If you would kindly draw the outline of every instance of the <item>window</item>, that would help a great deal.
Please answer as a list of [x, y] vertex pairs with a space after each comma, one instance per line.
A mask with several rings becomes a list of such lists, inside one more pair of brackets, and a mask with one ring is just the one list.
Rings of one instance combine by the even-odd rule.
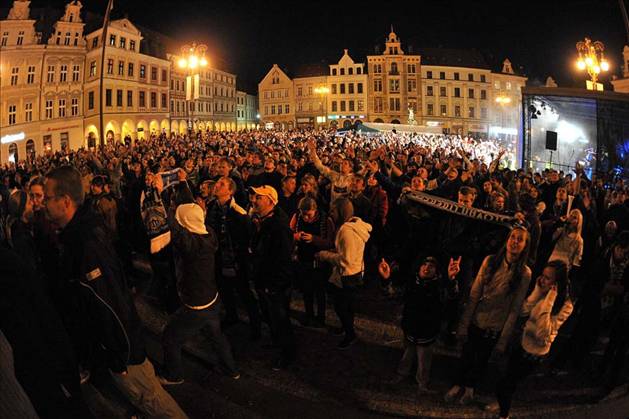
[[123, 90], [119, 89], [117, 91], [116, 102], [116, 106], [118, 107], [122, 107], [123, 105]]
[[340, 104], [340, 110], [341, 112], [345, 112], [346, 110], [346, 103], [345, 101], [341, 101]]
[[9, 105], [8, 108], [8, 125], [12, 125], [16, 124], [16, 105]]
[[408, 80], [407, 83], [407, 90], [408, 92], [412, 92], [416, 91], [417, 85], [416, 80], [412, 79], [414, 80]]
[[338, 108], [337, 110], [337, 101], [332, 101], [332, 112], [337, 112]]
[[33, 105], [31, 102], [29, 102], [25, 104], [25, 122], [30, 122], [32, 121]]
[[11, 71], [11, 77], [10, 82], [11, 86], [14, 86], [18, 84], [18, 79], [19, 67], [13, 67]]
[[110, 35], [110, 43], [109, 41], [110, 46], [116, 46], [116, 35]]
[[337, 75], [337, 69], [335, 68], [333, 69], [332, 70], [332, 75], [335, 76]]
[[58, 106], [58, 117], [60, 118], [64, 118], [66, 115], [66, 100], [64, 99], [59, 99]]
[[468, 113], [468, 117], [471, 118], [475, 118], [475, 108], [473, 107], [469, 107]]
[[427, 104], [427, 115], [431, 116], [434, 115], [434, 108], [433, 104]]
[[73, 68], [73, 72], [72, 81], [74, 82], [78, 82], [80, 79], [80, 66], [78, 65], [74, 65]]
[[354, 85], [353, 83], [349, 83], [348, 86], [348, 94], [354, 94]]
[[442, 79], [442, 80], [446, 78], [445, 73], [446, 72], [440, 72], [440, 79]]
[[415, 74], [416, 70], [416, 65], [414, 64], [409, 64], [407, 68], [409, 74]]
[[345, 94], [345, 85], [346, 84], [342, 83], [340, 85], [340, 94]]
[[474, 98], [475, 94], [475, 93], [474, 89], [468, 89], [468, 97], [470, 98]]
[[135, 44], [136, 46], [135, 40], [130, 40], [129, 45], [129, 50], [134, 51], [135, 51]]
[[11, 143], [9, 146], [9, 154], [10, 158], [12, 155], [14, 162], [20, 161], [19, 160], [19, 158], [17, 146], [15, 143]]
[[118, 66], [118, 75], [120, 76], [124, 76], [124, 69], [125, 65], [124, 61], [119, 61]]
[[486, 76], [484, 75], [480, 75], [480, 81], [484, 83], [486, 82]]
[[359, 75], [362, 74], [362, 68], [360, 67], [357, 68], [357, 73], [355, 73]]
[[363, 92], [363, 83], [358, 83], [357, 86], [357, 92], [358, 94], [362, 94]]
[[140, 108], [144, 108], [145, 106], [145, 93], [144, 91], [140, 91], [139, 94], [139, 106]]
[[124, 37], [120, 37], [119, 43], [119, 47], [123, 49], [126, 49], [126, 38]]
[[288, 104], [286, 104], [285, 107], [285, 113], [288, 114], [289, 114], [289, 110], [290, 108]]
[[459, 80], [460, 78], [459, 79], [459, 74], [460, 73], [456, 72], [453, 74], [454, 80]]
[[163, 83], [167, 83], [168, 79], [167, 72], [165, 69], [162, 69], [162, 76], [161, 80]]
[[481, 108], [481, 117], [482, 119], [486, 119], [487, 117], [487, 108]]
[[157, 68], [155, 67], [151, 67], [151, 80], [153, 81], [157, 81]]
[[400, 83], [399, 79], [390, 79], [389, 82], [389, 92], [392, 93], [399, 93]]
[[390, 98], [390, 111], [400, 111], [400, 98]]
[[459, 105], [455, 105], [454, 114], [455, 117], [461, 117], [461, 107]]
[[382, 92], [382, 81], [380, 80], [374, 80], [374, 91], [377, 92]]
[[481, 90], [480, 93], [480, 97], [482, 100], [486, 100], [487, 96], [486, 94], [486, 90]]
[[427, 89], [426, 94], [428, 96], [434, 96], [433, 87], [434, 86], [427, 86], [426, 89]]
[[494, 84], [495, 89], [500, 89], [501, 84], [499, 80], [496, 80]]
[[340, 75], [345, 75], [345, 68], [340, 68]]
[[47, 71], [47, 83], [54, 83], [55, 75], [55, 66], [53, 65], [49, 65]]
[[45, 152], [48, 152], [52, 151], [52, 136], [50, 135], [44, 135], [43, 138], [43, 148]]
[[355, 111], [355, 102], [352, 100], [350, 100], [348, 104], [348, 110], [351, 112]]
[[52, 119], [53, 117], [53, 100], [46, 100], [45, 105], [45, 115], [46, 119]]
[[98, 44], [98, 37], [94, 37], [92, 40], [92, 49], [93, 49], [97, 48]]
[[107, 74], [113, 74], [114, 62], [114, 60], [112, 59], [108, 59], [107, 62]]
[[134, 64], [132, 63], [128, 63], [128, 71], [127, 75], [130, 77], [133, 77], [134, 75]]
[[65, 151], [68, 149], [69, 141], [69, 136], [68, 132], [63, 132], [61, 133], [60, 134], [60, 146], [63, 151]]
[[112, 105], [112, 89], [106, 89], [106, 93], [105, 104], [107, 107], [111, 107]]
[[96, 75], [96, 61], [91, 61], [90, 66], [90, 70], [89, 74], [91, 77], [95, 77]]
[[66, 32], [64, 41], [64, 45], [68, 46], [70, 43], [71, 34], [70, 32]]
[[459, 87], [455, 87], [454, 90], [454, 97], [461, 97], [460, 93], [460, 89]]
[[27, 80], [27, 84], [32, 84], [34, 83], [35, 73], [35, 66], [30, 66], [28, 67]]
[[432, 79], [433, 77], [433, 72], [431, 71], [427, 71], [426, 78], [428, 79]]
[[377, 113], [382, 113], [383, 111], [383, 98], [379, 97], [375, 98], [374, 99], [374, 111]]
[[298, 87], [297, 90], [297, 96], [300, 96], [298, 97], [302, 96], [303, 92], [302, 91], [302, 87]]
[[24, 31], [19, 31], [17, 41], [17, 45], [22, 45], [23, 43], [24, 35]]
[[474, 74], [472, 73], [468, 73], [468, 81], [474, 81]]
[[446, 97], [447, 95], [446, 87], [445, 86], [441, 86], [440, 89], [440, 96], [442, 97]]
[[[276, 114], [276, 107], [277, 106], [273, 105], [271, 107], [271, 113], [272, 115]], [[215, 102], [215, 106], [217, 105]]]
[[79, 106], [79, 102], [78, 98], [72, 98], [71, 103], [71, 115], [73, 116], [77, 116], [78, 114]]
[[60, 83], [63, 83], [67, 81], [67, 71], [68, 69], [67, 65], [61, 65], [60, 68]]
[[161, 107], [165, 109], [167, 106], [167, 95], [164, 93], [162, 93], [161, 96]]
[[132, 107], [133, 105], [133, 91], [129, 90], [127, 92], [127, 107]]
[[353, 75], [353, 68], [349, 67], [351, 68], [348, 68], [348, 75]]
[[29, 159], [33, 159], [35, 156], [35, 145], [33, 140], [31, 139], [29, 139], [26, 144], [26, 150], [27, 158]]
[[9, 33], [8, 32], [4, 32], [2, 36], [1, 43], [0, 41], [0, 46], [6, 46], [8, 41], [8, 37]]
[[397, 68], [397, 63], [393, 62], [395, 63], [391, 63], [391, 65], [390, 74], [399, 74], [398, 67]]
[[374, 64], [374, 73], [382, 73], [382, 65], [380, 64]]
[[140, 65], [140, 71], [139, 73], [140, 79], [145, 79], [146, 77], [146, 66], [144, 65]]
[[358, 100], [357, 103], [357, 111], [360, 112], [364, 111], [364, 102], [362, 100]]
[[91, 90], [88, 94], [88, 108], [89, 110], [93, 110], [94, 108], [94, 92], [92, 91]]
[[440, 106], [440, 110], [441, 116], [447, 116], [447, 105], [443, 104], [441, 105]]
[[507, 90], [511, 90], [511, 82], [506, 82], [506, 88]]
[[156, 108], [157, 106], [157, 96], [156, 92], [151, 92], [150, 95], [150, 102], [151, 108]]

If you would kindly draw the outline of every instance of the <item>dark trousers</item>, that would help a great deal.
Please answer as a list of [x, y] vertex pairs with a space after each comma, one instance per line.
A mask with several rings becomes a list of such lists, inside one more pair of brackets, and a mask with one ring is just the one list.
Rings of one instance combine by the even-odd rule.
[[472, 324], [469, 328], [468, 336], [468, 340], [463, 347], [461, 359], [461, 365], [457, 384], [466, 387], [474, 387], [484, 372], [490, 358], [493, 349], [498, 339], [488, 334], [483, 330]]
[[200, 310], [193, 310], [185, 306], [180, 307], [176, 312], [171, 315], [164, 331], [162, 341], [164, 349], [165, 376], [170, 379], [179, 379], [183, 377], [183, 371], [181, 349], [186, 340], [196, 335], [203, 329], [213, 348], [218, 362], [222, 363], [227, 373], [232, 374], [237, 372], [236, 366], [228, 340], [222, 332], [220, 325], [219, 306], [217, 302], [211, 308]]
[[540, 363], [541, 359], [535, 357], [527, 356], [526, 352], [519, 345], [512, 353], [509, 359], [507, 367], [503, 377], [498, 381], [496, 389], [496, 394], [500, 409], [500, 417], [508, 417], [511, 406], [513, 395], [519, 383], [527, 376], [531, 374]]
[[231, 321], [238, 320], [236, 295], [240, 298], [244, 304], [248, 315], [251, 329], [254, 333], [259, 333], [261, 325], [261, 317], [258, 303], [250, 287], [249, 282], [245, 274], [238, 270], [235, 277], [226, 277], [217, 272], [217, 284], [226, 313], [226, 318]]
[[153, 275], [151, 284], [149, 289], [148, 294], [156, 298], [165, 310], [170, 313], [174, 312], [180, 304], [176, 289], [176, 284], [174, 263], [171, 246], [168, 246], [159, 252], [154, 254], [150, 254], [149, 259]]
[[331, 285], [334, 292], [334, 309], [341, 323], [346, 336], [347, 337], [355, 337], [354, 322], [354, 308], [356, 296], [356, 287], [345, 285], [341, 288]]
[[626, 321], [620, 319], [616, 319], [613, 324], [610, 334], [610, 339], [603, 358], [603, 363], [601, 367], [601, 371], [606, 371], [611, 365], [611, 370], [606, 384], [609, 389], [611, 389], [620, 384], [619, 379], [624, 367], [627, 355], [627, 350], [629, 347], [629, 338], [628, 334], [629, 326]]
[[296, 355], [296, 344], [292, 326], [289, 317], [290, 290], [271, 291], [269, 290], [259, 290], [258, 293], [263, 317], [269, 325], [273, 342], [281, 348], [281, 358], [287, 362], [294, 362]]
[[317, 304], [316, 317], [322, 321], [325, 321], [326, 303], [326, 293], [325, 289], [327, 282], [327, 274], [323, 268], [314, 268], [311, 263], [298, 263], [297, 269], [298, 277], [303, 294], [306, 316], [309, 318], [315, 318], [314, 302], [316, 297]]

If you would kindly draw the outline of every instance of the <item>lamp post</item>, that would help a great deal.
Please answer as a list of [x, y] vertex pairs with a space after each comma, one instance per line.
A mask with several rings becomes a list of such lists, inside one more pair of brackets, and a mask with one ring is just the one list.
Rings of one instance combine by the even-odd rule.
[[609, 69], [609, 62], [604, 57], [604, 44], [599, 41], [592, 41], [588, 38], [584, 38], [586, 40], [577, 42], [576, 46], [579, 56], [575, 66], [581, 71], [587, 71], [592, 83], [592, 90], [596, 90], [598, 78], [601, 72], [607, 72]]
[[186, 45], [181, 48], [181, 55], [178, 61], [179, 68], [187, 70], [188, 74], [186, 78], [186, 113], [188, 121], [188, 131], [190, 136], [193, 130], [193, 116], [190, 110], [190, 103], [194, 106], [195, 100], [199, 98], [198, 86], [199, 80], [196, 78], [198, 77], [197, 70], [208, 66], [208, 62], [205, 56], [207, 49], [207, 45], [194, 43], [191, 45]]
[[319, 123], [322, 124], [326, 125], [327, 115], [327, 102], [326, 95], [329, 94], [330, 90], [327, 86], [316, 86], [313, 91], [321, 96], [322, 105], [322, 109], [324, 114]]

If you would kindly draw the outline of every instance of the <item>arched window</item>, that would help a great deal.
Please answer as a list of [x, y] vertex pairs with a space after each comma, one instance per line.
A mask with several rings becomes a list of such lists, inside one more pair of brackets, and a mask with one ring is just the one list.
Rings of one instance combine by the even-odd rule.
[[15, 143], [11, 143], [9, 146], [9, 161], [14, 161], [12, 162], [17, 163], [19, 160], [18, 149], [16, 144]]
[[29, 139], [26, 143], [26, 151], [27, 159], [31, 160], [35, 158], [35, 144], [33, 140], [31, 139]]

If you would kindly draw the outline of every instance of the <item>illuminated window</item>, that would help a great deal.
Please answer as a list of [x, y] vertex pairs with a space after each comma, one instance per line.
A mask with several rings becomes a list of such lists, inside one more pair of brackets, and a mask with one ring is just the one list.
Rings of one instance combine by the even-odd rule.
[[77, 116], [79, 112], [79, 99], [77, 98], [72, 98], [71, 103], [71, 115], [73, 116]]
[[53, 100], [46, 100], [45, 105], [45, 115], [46, 119], [52, 119], [53, 117]]
[[32, 84], [34, 83], [35, 75], [35, 66], [30, 66], [28, 67], [27, 80], [27, 84]]
[[16, 86], [18, 83], [18, 79], [19, 67], [13, 67], [11, 71], [11, 75], [10, 84], [12, 86]]
[[25, 104], [25, 122], [31, 122], [32, 120], [33, 108], [33, 104], [30, 102], [29, 102]]
[[16, 122], [16, 105], [9, 105], [8, 108], [8, 125], [14, 125]]
[[58, 106], [58, 114], [59, 118], [64, 118], [66, 115], [66, 100], [64, 99], [59, 99]]
[[67, 81], [67, 76], [68, 66], [66, 65], [61, 65], [60, 68], [60, 83], [63, 83]]

